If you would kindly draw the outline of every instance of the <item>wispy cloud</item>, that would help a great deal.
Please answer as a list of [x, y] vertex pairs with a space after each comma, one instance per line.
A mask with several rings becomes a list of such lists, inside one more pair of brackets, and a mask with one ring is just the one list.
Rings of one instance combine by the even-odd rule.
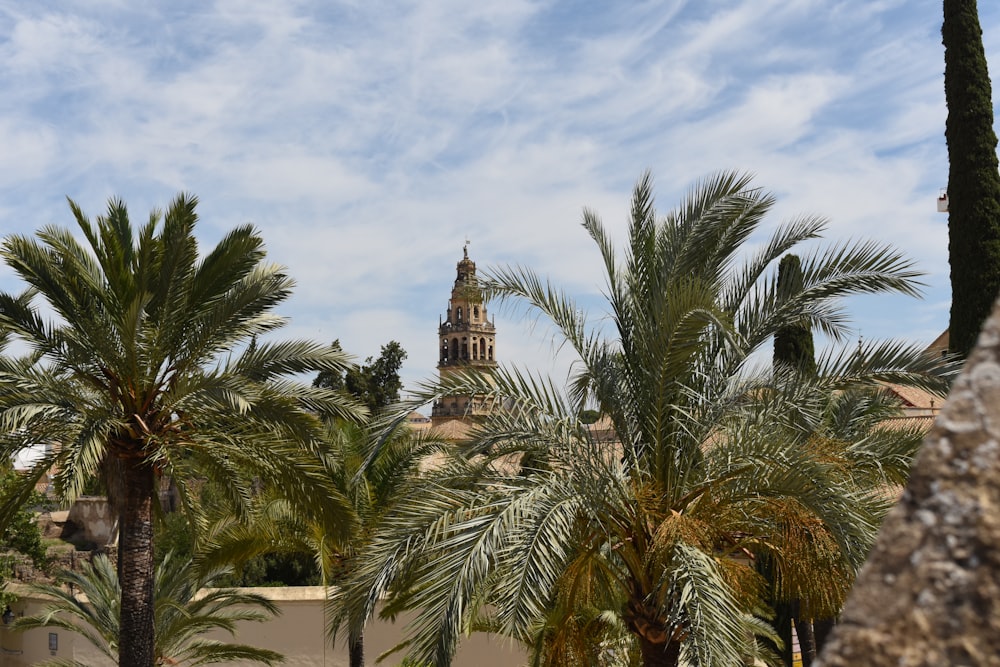
[[[437, 317], [444, 309], [465, 238], [481, 266], [506, 263], [530, 265], [593, 303], [601, 288], [597, 254], [578, 224], [583, 206], [597, 210], [615, 235], [623, 236], [629, 189], [645, 168], [653, 169], [661, 209], [668, 209], [694, 180], [719, 168], [745, 168], [781, 196], [776, 217], [806, 212], [829, 216], [833, 238], [874, 236], [904, 247], [928, 274], [927, 302], [859, 307], [876, 335], [914, 336], [944, 328], [948, 296], [945, 217], [934, 212], [934, 196], [947, 179], [939, 0], [783, 0], [652, 1], [617, 5], [546, 0], [493, 3], [411, 0], [403, 3], [234, 1], [155, 3], [73, 1], [59, 4], [0, 1], [0, 232], [28, 232], [44, 223], [69, 221], [63, 198], [67, 194], [96, 214], [110, 195], [123, 195], [137, 217], [183, 190], [200, 194], [205, 242], [210, 244], [230, 226], [250, 220], [262, 229], [274, 259], [287, 265], [300, 286], [286, 310], [296, 334], [333, 340], [364, 358], [394, 337], [411, 353], [405, 369], [409, 381], [434, 373]], [[550, 347], [514, 321], [500, 320], [500, 358], [529, 366], [550, 367]], [[979, 3], [988, 55], [1000, 72], [1000, 5]]]

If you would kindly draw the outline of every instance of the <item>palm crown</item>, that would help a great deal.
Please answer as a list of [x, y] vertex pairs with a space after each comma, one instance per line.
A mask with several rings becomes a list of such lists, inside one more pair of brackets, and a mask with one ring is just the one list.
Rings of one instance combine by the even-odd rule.
[[4, 499], [7, 510], [15, 507], [45, 471], [56, 468], [56, 490], [66, 499], [75, 498], [93, 476], [101, 476], [120, 515], [119, 555], [123, 585], [121, 664], [152, 664], [152, 516], [157, 478], [168, 474], [176, 481], [190, 510], [195, 511], [185, 482], [208, 475], [218, 482], [238, 509], [249, 505], [254, 485], [276, 486], [294, 500], [324, 507], [332, 529], [350, 534], [349, 503], [332, 491], [315, 492], [325, 484], [322, 469], [310, 451], [320, 439], [320, 422], [315, 412], [355, 415], [358, 407], [340, 394], [303, 384], [287, 377], [317, 369], [342, 370], [348, 362], [344, 355], [320, 344], [298, 341], [257, 343], [257, 337], [277, 330], [285, 321], [271, 311], [289, 296], [292, 282], [282, 268], [266, 262], [262, 239], [251, 226], [236, 227], [202, 257], [194, 234], [196, 198], [180, 195], [162, 215], [155, 211], [144, 225], [134, 230], [123, 201], [111, 200], [107, 213], [93, 223], [70, 201], [82, 241], [65, 228], [43, 227], [34, 238], [13, 235], [4, 241], [0, 256], [28, 288], [21, 294], [0, 293], [0, 331], [5, 342], [17, 341], [26, 355], [0, 357], [0, 425], [7, 454], [34, 442], [53, 443], [53, 451], [24, 478], [20, 493]]
[[[915, 270], [896, 250], [874, 243], [845, 244], [804, 255], [801, 287], [779, 290], [773, 265], [785, 252], [821, 233], [823, 221], [805, 217], [780, 226], [754, 253], [746, 254], [747, 240], [758, 230], [774, 200], [741, 174], [723, 173], [699, 183], [677, 210], [657, 221], [648, 174], [634, 190], [627, 248], [619, 255], [594, 212], [585, 212], [584, 225], [602, 255], [611, 330], [592, 329], [576, 302], [529, 270], [518, 267], [496, 270], [486, 284], [487, 295], [501, 301], [515, 300], [554, 322], [557, 333], [579, 356], [568, 392], [562, 393], [549, 380], [502, 368], [489, 379], [463, 372], [428, 388], [425, 397], [463, 392], [499, 396], [508, 408], [489, 417], [474, 433], [467, 450], [480, 455], [462, 466], [439, 469], [423, 494], [390, 513], [366, 566], [339, 599], [355, 616], [373, 613], [377, 599], [390, 592], [389, 609], [416, 608], [406, 645], [416, 659], [446, 665], [462, 632], [485, 626], [533, 646], [536, 662], [551, 664], [617, 663], [622, 645], [648, 665], [730, 665], [762, 651], [751, 638], [769, 631], [757, 618], [766, 614], [755, 560], [773, 559], [782, 591], [820, 614], [833, 614], [868, 549], [886, 504], [884, 485], [903, 476], [917, 439], [910, 434], [877, 436], [853, 423], [853, 432], [834, 419], [836, 398], [847, 388], [873, 387], [883, 379], [943, 391], [948, 368], [914, 348], [896, 343], [870, 343], [861, 350], [822, 356], [815, 376], [755, 366], [752, 355], [780, 328], [796, 322], [843, 339], [848, 322], [839, 298], [858, 293], [917, 293]], [[597, 442], [576, 416], [593, 404], [613, 423], [614, 442]], [[512, 471], [511, 454], [533, 463]], [[885, 450], [900, 454], [873, 468]]]

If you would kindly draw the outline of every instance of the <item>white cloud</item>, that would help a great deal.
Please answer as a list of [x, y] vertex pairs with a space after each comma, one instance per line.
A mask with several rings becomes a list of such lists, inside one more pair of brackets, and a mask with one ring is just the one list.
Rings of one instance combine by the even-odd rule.
[[[48, 6], [0, 0], [0, 232], [28, 231], [49, 222], [70, 223], [62, 196], [69, 194], [95, 215], [113, 193], [125, 197], [137, 220], [182, 189], [200, 194], [206, 245], [234, 224], [251, 221], [260, 227], [275, 260], [288, 265], [299, 286], [287, 309], [293, 334], [341, 341], [363, 358], [394, 337], [409, 351], [408, 379], [434, 373], [437, 317], [444, 309], [464, 239], [482, 268], [492, 263], [529, 265], [590, 303], [602, 287], [597, 254], [579, 224], [584, 205], [597, 211], [616, 238], [623, 239], [629, 190], [645, 168], [654, 170], [660, 210], [668, 210], [695, 179], [720, 168], [749, 169], [780, 196], [774, 219], [803, 212], [827, 215], [832, 238], [876, 236], [904, 247], [928, 273], [928, 301], [893, 305], [881, 328], [889, 335], [915, 336], [944, 327], [948, 299], [945, 217], [934, 212], [934, 198], [947, 177], [939, 1], [710, 0], [580, 5], [559, 0], [477, 3], [412, 0], [406, 3], [221, 1], [152, 5], [81, 1]], [[514, 322], [498, 321], [500, 359], [565, 372], [565, 360], [552, 367], [549, 346]], [[988, 54], [1000, 72], [1000, 5], [979, 3]], [[9, 274], [0, 270], [0, 284], [10, 289]]]

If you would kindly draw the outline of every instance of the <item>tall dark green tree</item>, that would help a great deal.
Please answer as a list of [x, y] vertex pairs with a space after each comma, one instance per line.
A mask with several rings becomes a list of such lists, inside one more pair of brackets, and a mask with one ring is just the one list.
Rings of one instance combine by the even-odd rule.
[[[793, 664], [792, 641], [792, 625], [798, 638], [804, 667], [810, 667], [816, 653], [812, 620], [800, 618], [800, 604], [798, 600], [783, 600], [774, 598], [774, 564], [768, 559], [761, 559], [760, 564], [771, 593], [775, 615], [773, 624], [783, 643], [780, 652], [784, 664], [789, 667]], [[812, 332], [807, 320], [803, 319], [788, 324], [777, 329], [774, 339], [773, 363], [776, 373], [789, 372], [813, 376], [817, 370]], [[778, 267], [777, 292], [779, 301], [790, 299], [802, 291], [804, 284], [800, 257], [789, 253], [781, 259]]]
[[[773, 363], [776, 374], [785, 372], [812, 375], [816, 372], [813, 337], [807, 320], [803, 319], [799, 321], [793, 321], [777, 329], [774, 338]], [[775, 594], [775, 566], [770, 559], [763, 558], [758, 560], [758, 565], [767, 582], [770, 592], [770, 602], [775, 613], [772, 623], [783, 644], [778, 651], [784, 664], [792, 667], [792, 625], [804, 625], [795, 618], [795, 601], [778, 599]], [[793, 254], [787, 254], [780, 260], [777, 278], [777, 300], [782, 301], [789, 300], [803, 290], [803, 278], [800, 258]], [[802, 629], [797, 628], [801, 646]]]
[[948, 193], [949, 197], [949, 259], [951, 275], [952, 301], [950, 321], [950, 350], [964, 357], [969, 353], [1000, 289], [1000, 175], [998, 171], [997, 138], [993, 128], [993, 113], [990, 82], [976, 0], [944, 0], [942, 36], [945, 49], [945, 92], [948, 111], [946, 133], [949, 161]]
[[[804, 373], [811, 374], [816, 373], [815, 353], [812, 332], [804, 317], [801, 321], [791, 323], [778, 329], [775, 334], [773, 360], [775, 366], [785, 365]], [[779, 299], [789, 299], [803, 290], [803, 278], [800, 258], [792, 253], [782, 258], [779, 264], [777, 282]]]

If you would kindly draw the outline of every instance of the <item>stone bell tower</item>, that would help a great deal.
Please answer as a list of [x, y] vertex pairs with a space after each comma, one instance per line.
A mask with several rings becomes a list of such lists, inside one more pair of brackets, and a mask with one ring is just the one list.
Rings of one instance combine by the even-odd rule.
[[[471, 367], [488, 374], [497, 367], [496, 356], [495, 327], [488, 317], [476, 274], [476, 264], [468, 257], [468, 243], [463, 248], [463, 258], [457, 263], [457, 276], [451, 293], [446, 316], [439, 321], [439, 373], [443, 380], [448, 374]], [[491, 405], [483, 398], [476, 396], [445, 396], [434, 403], [432, 410], [432, 423], [436, 426], [452, 420], [473, 420], [491, 413]]]

